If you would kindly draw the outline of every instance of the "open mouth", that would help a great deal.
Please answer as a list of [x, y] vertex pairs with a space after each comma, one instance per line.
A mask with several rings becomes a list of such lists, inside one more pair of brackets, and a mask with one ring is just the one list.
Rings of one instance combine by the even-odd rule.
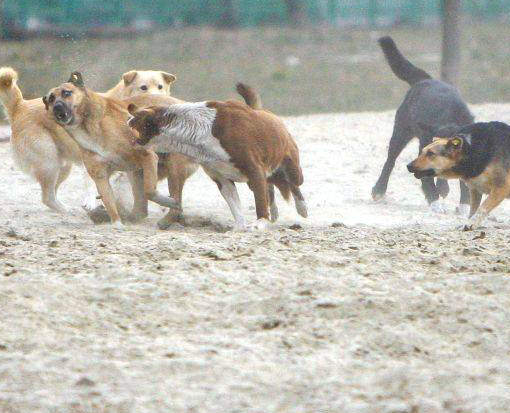
[[69, 125], [73, 120], [74, 116], [64, 111], [55, 111], [54, 114], [55, 120], [59, 123], [65, 125]]
[[420, 179], [424, 178], [425, 177], [431, 177], [436, 175], [434, 169], [425, 169], [427, 170], [419, 171], [415, 172], [414, 174], [415, 178]]

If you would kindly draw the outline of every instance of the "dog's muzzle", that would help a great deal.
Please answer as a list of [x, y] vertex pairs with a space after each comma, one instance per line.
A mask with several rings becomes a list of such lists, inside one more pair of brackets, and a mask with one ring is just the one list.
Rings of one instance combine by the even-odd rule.
[[54, 104], [53, 109], [53, 114], [55, 118], [58, 123], [67, 124], [71, 123], [72, 117], [72, 113], [64, 103], [60, 101], [59, 101]]
[[420, 179], [430, 176], [435, 176], [436, 173], [435, 173], [434, 169], [419, 170], [414, 166], [414, 162], [412, 162], [407, 165], [407, 168], [409, 172], [414, 174], [415, 178]]

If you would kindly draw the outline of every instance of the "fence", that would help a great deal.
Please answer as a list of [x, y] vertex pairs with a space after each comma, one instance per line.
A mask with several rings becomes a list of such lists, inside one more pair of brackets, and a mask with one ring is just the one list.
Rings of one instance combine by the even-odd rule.
[[[14, 29], [31, 31], [44, 26], [79, 29], [104, 26], [117, 27], [152, 25], [214, 25], [220, 20], [225, 10], [226, 0], [5, 0], [1, 1], [3, 29], [7, 31]], [[374, 26], [402, 23], [417, 24], [439, 19], [441, 0], [302, 0], [308, 18], [312, 21], [323, 21], [336, 25], [351, 25]], [[242, 26], [251, 26], [265, 24], [279, 24], [288, 22], [289, 18], [284, 0], [231, 0], [230, 4], [234, 7], [238, 22]], [[463, 4], [465, 13], [483, 18], [506, 17], [510, 16], [510, 0], [465, 0]]]

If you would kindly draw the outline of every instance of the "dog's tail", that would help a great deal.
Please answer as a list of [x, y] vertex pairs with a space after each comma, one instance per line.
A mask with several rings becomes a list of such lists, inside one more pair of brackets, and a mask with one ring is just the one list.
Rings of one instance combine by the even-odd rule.
[[415, 66], [403, 56], [390, 36], [385, 36], [378, 39], [379, 44], [392, 71], [398, 78], [412, 85], [422, 80], [431, 79], [431, 76], [423, 70]]
[[262, 104], [260, 96], [253, 88], [245, 84], [240, 82], [241, 83], [237, 83], [236, 88], [237, 92], [242, 96], [245, 101], [245, 103], [253, 109], [262, 109]]
[[15, 70], [9, 67], [2, 67], [0, 70], [0, 99], [3, 104], [7, 110], [9, 117], [11, 118], [16, 105], [23, 100], [22, 92], [17, 85], [18, 74]]

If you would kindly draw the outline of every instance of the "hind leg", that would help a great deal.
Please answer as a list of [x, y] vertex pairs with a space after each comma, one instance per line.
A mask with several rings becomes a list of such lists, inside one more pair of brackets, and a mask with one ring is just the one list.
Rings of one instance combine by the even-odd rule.
[[66, 208], [63, 204], [58, 201], [56, 197], [57, 183], [59, 180], [60, 172], [60, 168], [50, 168], [46, 169], [40, 169], [35, 171], [35, 176], [39, 183], [41, 187], [42, 193], [42, 201], [44, 205], [57, 212], [62, 213], [66, 213]]
[[70, 163], [65, 163], [60, 169], [58, 178], [56, 184], [55, 188], [55, 192], [57, 192], [60, 186], [68, 177], [70, 173], [72, 168], [72, 164]]
[[392, 136], [390, 140], [387, 158], [380, 175], [376, 183], [372, 189], [372, 198], [375, 200], [379, 200], [385, 195], [390, 175], [395, 165], [395, 161], [402, 151], [413, 138], [413, 134], [399, 126], [399, 125], [396, 121]]
[[165, 216], [158, 221], [158, 227], [161, 229], [166, 229], [174, 222], [184, 222], [184, 217], [182, 211], [182, 200], [183, 188], [187, 179], [198, 170], [198, 164], [195, 164], [186, 157], [180, 154], [169, 153], [165, 161], [165, 165], [168, 172], [167, 176], [169, 193], [171, 198], [173, 198], [179, 206], [179, 209], [171, 208]]
[[278, 208], [275, 199], [274, 184], [268, 182], [268, 196], [270, 207], [270, 218], [271, 222], [276, 222], [279, 216]]
[[256, 230], [263, 230], [267, 228], [269, 221], [269, 209], [267, 181], [262, 170], [254, 167], [250, 173], [248, 179], [248, 185], [250, 189], [254, 194], [255, 202], [256, 206], [257, 222], [251, 226], [251, 229]]
[[307, 218], [308, 214], [307, 213], [307, 206], [303, 196], [300, 190], [296, 185], [290, 184], [290, 188], [292, 195], [294, 199], [296, 209], [299, 215], [300, 215], [305, 218]]

